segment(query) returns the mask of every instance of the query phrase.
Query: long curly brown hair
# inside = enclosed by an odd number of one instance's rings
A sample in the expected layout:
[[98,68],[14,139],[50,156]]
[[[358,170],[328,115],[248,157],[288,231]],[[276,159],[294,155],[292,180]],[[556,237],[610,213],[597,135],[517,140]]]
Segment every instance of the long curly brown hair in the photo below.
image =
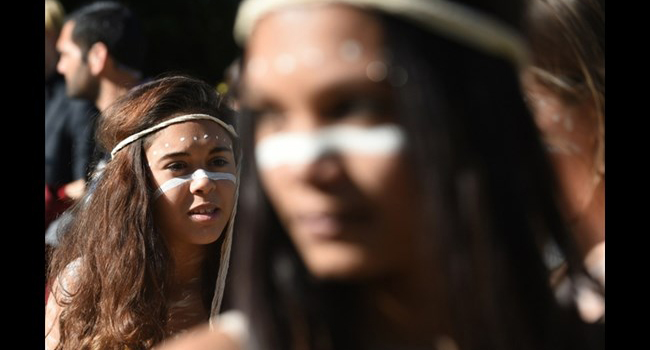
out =
[[[168,316],[167,294],[173,269],[168,247],[156,228],[152,209],[154,188],[144,152],[151,137],[136,141],[122,150],[107,164],[95,185],[94,190],[72,208],[73,219],[63,232],[60,244],[52,255],[48,278],[52,281],[63,274],[70,263],[80,258],[81,263],[75,271],[73,294],[63,300],[64,309],[59,318],[60,341],[56,349],[114,349],[118,348],[139,349],[149,348],[167,336],[166,327]],[[141,85],[117,101],[103,114],[98,124],[97,137],[99,144],[109,151],[120,141],[130,135],[181,114],[204,113],[217,117],[229,124],[234,124],[234,112],[224,105],[213,87],[199,80],[183,76],[169,76]],[[203,303],[209,313],[218,271],[220,248],[223,237],[210,245],[202,274]],[[233,147],[238,154],[238,141],[233,139]]]

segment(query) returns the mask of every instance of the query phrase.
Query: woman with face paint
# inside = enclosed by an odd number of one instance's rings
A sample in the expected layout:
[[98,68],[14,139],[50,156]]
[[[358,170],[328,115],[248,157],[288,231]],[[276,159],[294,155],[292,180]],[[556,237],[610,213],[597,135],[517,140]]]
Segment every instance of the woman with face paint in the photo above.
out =
[[[563,195],[563,211],[570,225],[584,263],[590,275],[597,284],[584,279],[579,281],[580,285],[576,300],[581,315],[587,322],[604,321],[605,303],[604,297],[605,289],[605,130],[605,25],[604,0],[534,0],[527,11],[527,21],[531,39],[532,61],[522,75],[523,86],[553,164],[558,174]],[[560,264],[552,279],[559,291],[564,290],[568,281],[563,274],[564,265]]]
[[229,260],[238,188],[239,140],[233,126],[235,116],[212,87],[201,81],[188,77],[174,76],[160,79],[137,87],[110,107],[102,116],[98,129],[98,141],[113,155],[92,195],[73,208],[75,218],[53,256],[49,273],[53,288],[46,307],[46,349],[118,349],[146,349],[168,337],[200,323],[214,320],[220,308]]
[[352,0],[249,0],[242,2],[235,24],[235,36],[245,48],[241,87],[243,163],[241,216],[234,251],[233,287],[235,305],[244,313],[239,322],[224,323],[217,333],[199,333],[164,349],[419,349],[604,349],[604,331],[581,322],[576,311],[559,305],[549,284],[541,246],[552,234],[566,255],[571,276],[583,272],[573,243],[556,208],[552,172],[519,88],[518,69],[525,64],[527,49],[517,27],[524,4],[516,1]]

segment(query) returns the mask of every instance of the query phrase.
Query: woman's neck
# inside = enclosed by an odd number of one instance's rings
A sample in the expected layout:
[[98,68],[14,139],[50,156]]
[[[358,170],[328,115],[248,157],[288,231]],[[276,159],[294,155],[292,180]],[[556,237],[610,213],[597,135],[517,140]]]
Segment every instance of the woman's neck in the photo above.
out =
[[[445,300],[440,294],[441,287],[435,285],[434,281],[441,281],[425,271],[418,271],[414,269],[410,275],[398,277],[382,281],[363,292],[366,301],[365,314],[365,322],[368,326],[366,331],[369,341],[406,347],[419,348],[432,348],[438,336],[448,334],[448,310],[438,301]],[[426,264],[418,264],[422,266]]]
[[185,246],[181,247],[173,247],[170,249],[173,263],[172,285],[177,287],[190,286],[201,280],[201,276],[203,265],[207,251],[205,246]]
[[202,297],[203,293],[202,269],[205,258],[206,251],[205,247],[198,247],[194,246],[183,249],[176,247],[171,249],[174,270],[172,275],[168,292],[168,301],[169,319],[167,328],[169,333],[173,334],[189,328],[206,321],[208,317],[208,313],[203,303]]

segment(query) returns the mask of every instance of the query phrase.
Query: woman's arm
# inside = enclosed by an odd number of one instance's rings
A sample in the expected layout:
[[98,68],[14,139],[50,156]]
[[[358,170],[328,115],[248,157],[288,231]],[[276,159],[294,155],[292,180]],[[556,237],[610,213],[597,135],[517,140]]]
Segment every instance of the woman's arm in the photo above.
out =
[[237,341],[232,338],[230,334],[222,331],[217,327],[211,331],[209,325],[205,324],[196,327],[174,338],[164,341],[153,349],[154,350],[235,350],[245,350],[239,345]]
[[55,349],[59,342],[60,336],[59,320],[62,312],[65,308],[66,303],[76,287],[76,277],[77,269],[80,261],[78,258],[67,266],[61,278],[57,277],[52,284],[50,293],[46,304],[45,321],[45,350]]
[[57,295],[60,295],[58,282],[58,277],[52,285],[52,290],[49,295],[46,305],[45,320],[45,350],[55,349],[59,342],[59,319],[64,307],[57,300]]
[[200,350],[244,350],[248,348],[248,321],[242,312],[232,310],[219,315],[214,321],[212,328],[207,324],[200,325],[191,330],[171,339],[162,342],[155,350],[181,350],[185,349]]

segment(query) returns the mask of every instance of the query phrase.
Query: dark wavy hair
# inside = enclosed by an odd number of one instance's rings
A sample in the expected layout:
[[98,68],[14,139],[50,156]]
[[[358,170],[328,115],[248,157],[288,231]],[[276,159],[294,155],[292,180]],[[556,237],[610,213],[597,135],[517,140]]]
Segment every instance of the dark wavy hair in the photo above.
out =
[[[146,162],[145,149],[152,137],[145,137],[120,150],[106,166],[93,192],[72,208],[73,219],[66,229],[59,245],[53,254],[49,271],[49,280],[62,276],[68,264],[79,258],[81,263],[73,280],[75,291],[64,303],[65,307],[60,317],[60,343],[57,349],[105,349],[110,348],[147,349],[168,335],[165,331],[168,315],[166,293],[173,267],[169,252],[163,237],[155,228],[152,207],[153,191],[152,176]],[[202,81],[184,76],[169,76],[138,86],[114,103],[101,117],[97,132],[98,142],[109,151],[120,141],[130,135],[181,114],[204,113],[218,118],[233,126],[235,121],[235,113],[224,104],[214,88]],[[203,303],[209,314],[218,270],[222,235],[220,239],[210,245],[203,272]],[[238,140],[233,140],[235,155],[239,153]]]
[[[428,32],[404,20],[376,13],[384,28],[385,44],[390,50],[392,63],[403,67],[408,74],[408,83],[394,90],[396,117],[407,133],[410,144],[408,156],[413,160],[425,208],[430,215],[427,229],[420,239],[421,246],[436,262],[429,268],[448,298],[439,301],[451,310],[451,335],[461,349],[533,349],[538,350],[594,348],[593,339],[574,311],[560,308],[551,290],[541,246],[551,235],[565,252],[572,273],[582,269],[574,243],[556,207],[557,193],[553,175],[534,123],[520,91],[517,68],[513,64]],[[253,159],[255,122],[243,106],[242,127],[244,157],[239,215],[247,219],[237,222],[237,237],[234,242],[232,281],[227,287],[235,296],[234,305],[249,313],[254,349],[366,349],[360,329],[363,303],[359,298],[360,284],[317,281],[307,270],[262,188]],[[520,29],[521,3],[509,1],[478,2],[472,4]]]
[[67,17],[67,21],[74,21],[75,25],[72,34],[72,39],[81,49],[83,62],[87,60],[87,54],[94,43],[101,42],[105,44],[110,55],[119,63],[134,70],[139,71],[143,69],[146,41],[145,35],[140,20],[130,9],[120,3],[109,1],[100,1],[85,6],[73,12]]

